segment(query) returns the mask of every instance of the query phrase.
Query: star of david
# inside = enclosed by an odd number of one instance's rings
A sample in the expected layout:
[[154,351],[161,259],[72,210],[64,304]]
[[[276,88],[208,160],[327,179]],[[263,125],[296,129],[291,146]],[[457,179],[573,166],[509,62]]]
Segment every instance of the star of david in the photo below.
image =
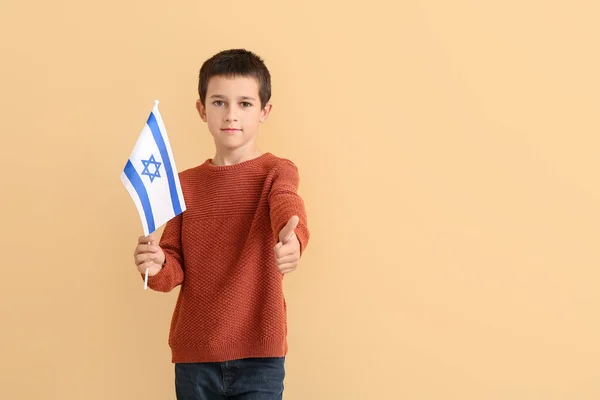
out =
[[[160,169],[161,163],[156,161],[155,160],[154,155],[151,155],[149,159],[147,160],[141,160],[144,166],[144,168],[141,174],[141,175],[145,175],[149,176],[151,182],[153,182],[154,178],[160,178],[159,167]],[[155,166],[155,170],[153,173],[149,171],[149,167],[150,165],[154,165]]]

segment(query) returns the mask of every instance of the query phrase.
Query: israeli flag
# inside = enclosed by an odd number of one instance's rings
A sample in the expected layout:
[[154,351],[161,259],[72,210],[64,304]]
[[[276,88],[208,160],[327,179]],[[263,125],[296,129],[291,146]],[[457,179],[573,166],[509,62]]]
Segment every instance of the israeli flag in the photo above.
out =
[[184,200],[177,170],[164,123],[158,109],[159,100],[155,100],[152,111],[121,174],[121,180],[128,191],[136,206],[142,223],[145,236],[149,235],[168,221],[187,209]]

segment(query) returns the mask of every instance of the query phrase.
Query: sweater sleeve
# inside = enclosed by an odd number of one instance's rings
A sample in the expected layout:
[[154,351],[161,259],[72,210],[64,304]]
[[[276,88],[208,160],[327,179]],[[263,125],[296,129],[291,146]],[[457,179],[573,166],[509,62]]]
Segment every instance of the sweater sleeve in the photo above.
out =
[[269,196],[269,205],[271,222],[275,243],[279,240],[278,235],[291,217],[295,215],[299,217],[299,222],[295,232],[300,244],[300,252],[303,253],[308,243],[310,237],[310,233],[308,229],[307,216],[303,199],[298,195],[299,181],[299,175],[297,167],[289,160],[279,165],[275,172]]
[[179,215],[168,221],[166,225],[160,240],[160,246],[165,254],[165,263],[161,271],[155,275],[148,278],[148,287],[156,291],[164,292],[168,292],[182,283],[184,278],[183,263],[181,240],[182,214]]

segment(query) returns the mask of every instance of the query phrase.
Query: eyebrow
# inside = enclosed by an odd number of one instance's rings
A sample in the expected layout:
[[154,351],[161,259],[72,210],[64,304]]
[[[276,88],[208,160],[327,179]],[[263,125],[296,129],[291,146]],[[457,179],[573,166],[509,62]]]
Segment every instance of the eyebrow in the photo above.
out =
[[[248,96],[241,96],[237,98],[240,100],[251,100],[256,101],[256,99],[252,97]],[[221,99],[225,99],[227,97],[225,96],[220,94],[217,94],[213,95],[209,98]]]

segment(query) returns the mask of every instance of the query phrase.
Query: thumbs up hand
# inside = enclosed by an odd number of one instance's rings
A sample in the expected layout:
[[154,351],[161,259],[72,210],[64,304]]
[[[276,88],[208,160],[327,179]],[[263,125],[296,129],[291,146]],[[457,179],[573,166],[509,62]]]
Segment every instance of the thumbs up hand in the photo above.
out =
[[299,216],[292,216],[287,223],[279,233],[279,241],[274,248],[277,267],[282,274],[286,274],[295,270],[299,264],[300,258],[300,244],[295,232],[295,230],[299,222]]

